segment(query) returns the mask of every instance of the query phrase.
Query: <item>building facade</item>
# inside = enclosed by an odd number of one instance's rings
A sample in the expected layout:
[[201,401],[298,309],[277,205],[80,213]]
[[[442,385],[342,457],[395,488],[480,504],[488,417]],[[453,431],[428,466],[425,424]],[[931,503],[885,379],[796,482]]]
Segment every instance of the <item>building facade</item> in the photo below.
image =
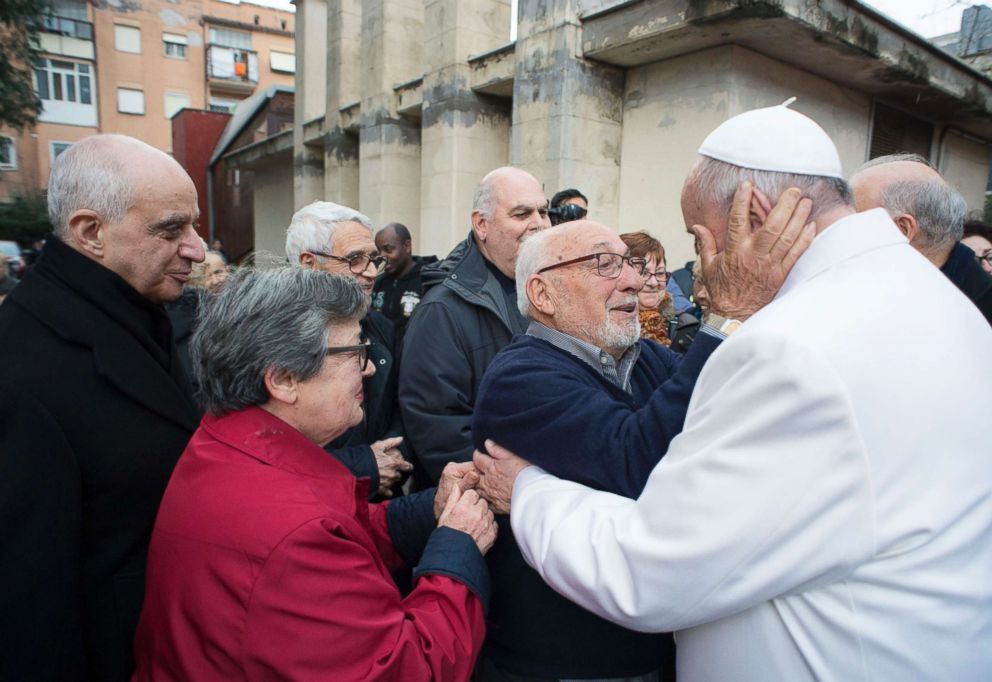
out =
[[[418,252],[444,254],[468,232],[473,189],[486,171],[506,163],[526,168],[542,181],[548,194],[574,186],[590,197],[590,216],[624,231],[645,229],[664,241],[672,267],[694,257],[678,205],[681,185],[704,135],[730,116],[797,96],[794,108],[815,118],[837,142],[847,174],[875,155],[904,150],[923,152],[963,193],[974,210],[983,207],[992,136],[992,79],[856,0],[520,0],[512,38],[510,0],[297,0],[297,66],[293,160],[281,169],[293,182],[294,207],[323,198],[355,206],[379,224],[395,220],[412,227]],[[227,159],[231,165],[271,163],[257,150]],[[256,202],[256,224],[287,224],[289,216],[263,216],[270,208]]]
[[292,85],[295,71],[294,14],[240,0],[136,0],[127,2],[74,0],[55,0],[50,13],[40,18],[41,59],[34,67],[34,85],[44,105],[36,127],[18,133],[0,128],[0,146],[14,151],[0,165],[0,201],[45,187],[53,158],[75,141],[97,132],[129,134],[167,152],[172,153],[171,117],[183,108],[229,111],[257,90],[273,85]]

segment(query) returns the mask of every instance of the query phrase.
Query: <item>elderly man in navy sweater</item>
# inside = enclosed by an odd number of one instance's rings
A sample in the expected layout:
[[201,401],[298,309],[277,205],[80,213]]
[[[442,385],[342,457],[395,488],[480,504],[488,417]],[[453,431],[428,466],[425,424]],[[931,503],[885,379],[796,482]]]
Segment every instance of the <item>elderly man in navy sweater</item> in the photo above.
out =
[[[516,272],[519,308],[530,321],[527,331],[499,353],[487,371],[476,403],[472,432],[478,449],[490,438],[554,474],[602,490],[636,498],[671,441],[681,431],[694,384],[706,360],[735,325],[718,312],[755,312],[760,303],[734,299],[743,290],[740,286],[717,292],[714,310],[686,356],[639,337],[637,293],[644,284],[645,262],[632,257],[614,230],[590,221],[577,221],[536,234],[521,246]],[[489,615],[487,642],[475,674],[479,680],[614,679],[645,681],[674,680],[674,645],[670,634],[635,633],[598,617],[558,595],[524,562],[504,517],[504,528],[488,558],[493,579],[493,599]]]

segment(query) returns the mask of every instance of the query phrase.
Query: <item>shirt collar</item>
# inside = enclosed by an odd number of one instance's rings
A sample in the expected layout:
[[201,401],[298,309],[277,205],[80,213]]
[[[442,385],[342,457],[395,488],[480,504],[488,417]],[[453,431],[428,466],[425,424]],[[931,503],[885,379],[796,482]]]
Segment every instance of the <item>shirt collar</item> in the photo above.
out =
[[592,368],[600,375],[614,385],[629,393],[631,392],[630,376],[640,354],[640,344],[636,343],[629,347],[621,357],[619,363],[608,353],[594,345],[536,321],[532,320],[529,325],[526,334],[542,340],[574,356]]

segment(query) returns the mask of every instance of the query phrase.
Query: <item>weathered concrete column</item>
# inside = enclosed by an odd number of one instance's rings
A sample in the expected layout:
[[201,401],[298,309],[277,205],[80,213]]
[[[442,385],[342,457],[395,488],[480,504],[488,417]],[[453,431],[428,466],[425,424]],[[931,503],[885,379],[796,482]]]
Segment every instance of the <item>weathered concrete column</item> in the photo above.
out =
[[422,128],[420,239],[414,244],[419,253],[443,255],[467,234],[470,224],[472,197],[475,187],[487,172],[508,162],[509,130],[509,106],[489,97],[479,97],[470,88],[471,68],[467,61],[470,56],[492,50],[508,42],[511,0],[476,0],[470,3],[457,0],[425,0],[424,57]]
[[304,132],[304,123],[322,115],[325,107],[325,95],[326,7],[325,0],[296,0],[296,20],[295,51],[298,59],[294,83],[293,178],[293,206],[297,209],[323,196],[324,184],[324,167],[322,151],[305,143]]
[[327,40],[326,63],[326,104],[324,162],[324,199],[355,208],[359,206],[359,152],[357,135],[347,132],[342,123],[341,108],[359,102],[361,93],[360,89],[361,73],[359,62],[360,54],[362,19],[361,0],[326,0],[327,6],[326,30]]
[[590,198],[590,218],[617,227],[624,80],[624,71],[582,59],[581,34],[578,12],[583,0],[519,0],[514,87],[511,162],[534,173],[543,182],[548,195],[567,187],[576,187]]
[[419,227],[420,203],[420,129],[418,121],[400,118],[397,110],[394,86],[421,77],[423,71],[423,0],[362,0],[361,57],[361,130],[359,144],[359,207],[377,226],[390,221],[400,221],[416,231]]

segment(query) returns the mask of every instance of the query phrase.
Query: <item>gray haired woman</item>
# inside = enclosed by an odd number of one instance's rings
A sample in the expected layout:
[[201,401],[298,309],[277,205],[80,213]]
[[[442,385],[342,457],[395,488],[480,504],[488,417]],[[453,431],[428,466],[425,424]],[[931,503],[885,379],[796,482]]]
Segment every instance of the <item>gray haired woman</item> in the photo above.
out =
[[[490,508],[472,489],[478,478],[471,464],[451,465],[438,488],[379,505],[367,504],[367,480],[357,480],[320,447],[362,419],[362,378],[375,371],[358,331],[366,300],[355,281],[308,269],[290,268],[271,271],[241,270],[230,278],[223,292],[207,306],[191,347],[206,415],[179,461],[164,496],[151,541],[145,601],[135,645],[138,680],[239,679],[417,679],[467,680],[484,637],[484,609],[490,582],[483,557],[494,541],[496,529]],[[414,564],[415,587],[405,599],[395,587],[389,571]]]

